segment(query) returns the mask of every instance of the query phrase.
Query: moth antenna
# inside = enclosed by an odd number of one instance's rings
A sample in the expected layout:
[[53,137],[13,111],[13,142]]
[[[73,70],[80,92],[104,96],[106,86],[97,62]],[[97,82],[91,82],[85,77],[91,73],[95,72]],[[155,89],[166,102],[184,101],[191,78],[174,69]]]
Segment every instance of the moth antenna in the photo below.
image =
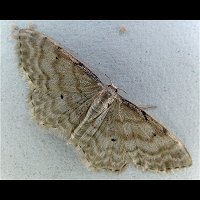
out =
[[110,83],[111,85],[112,83],[112,82],[110,78],[106,73],[105,76],[109,79]]
[[117,89],[120,90],[127,94],[127,92],[120,88]]

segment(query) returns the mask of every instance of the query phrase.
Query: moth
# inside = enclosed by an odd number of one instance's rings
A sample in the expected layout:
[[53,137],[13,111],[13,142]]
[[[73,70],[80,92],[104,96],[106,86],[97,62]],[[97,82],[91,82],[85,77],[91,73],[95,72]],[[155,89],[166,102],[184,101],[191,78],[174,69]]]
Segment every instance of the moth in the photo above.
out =
[[112,84],[107,85],[101,82],[99,78],[87,67],[77,59],[45,35],[32,29],[19,29],[16,34],[17,48],[17,52],[19,63],[19,68],[27,80],[29,87],[28,101],[31,108],[33,117],[42,125],[48,127],[58,129],[65,140],[74,145],[79,151],[82,157],[89,167],[98,170],[107,170],[121,172],[127,165],[132,164],[144,170],[148,170],[157,172],[164,171],[171,171],[177,168],[189,167],[193,162],[186,148],[172,133],[141,109],[118,94],[118,88]]

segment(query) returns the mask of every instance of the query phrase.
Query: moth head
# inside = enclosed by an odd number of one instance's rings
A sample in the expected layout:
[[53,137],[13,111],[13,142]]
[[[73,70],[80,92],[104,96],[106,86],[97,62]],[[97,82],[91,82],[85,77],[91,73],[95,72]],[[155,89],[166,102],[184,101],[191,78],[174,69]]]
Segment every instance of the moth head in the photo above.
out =
[[118,89],[115,85],[111,84],[108,85],[106,86],[117,93]]

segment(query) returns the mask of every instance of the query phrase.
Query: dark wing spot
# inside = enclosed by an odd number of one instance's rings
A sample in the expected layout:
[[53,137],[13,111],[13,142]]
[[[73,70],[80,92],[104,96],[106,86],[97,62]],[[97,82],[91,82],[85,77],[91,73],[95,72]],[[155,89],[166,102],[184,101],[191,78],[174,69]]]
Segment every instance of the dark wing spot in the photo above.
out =
[[61,97],[62,100],[64,98],[62,94],[61,94],[60,98]]
[[58,57],[55,58],[58,59]]
[[112,138],[111,141],[115,142],[117,140],[114,138]]

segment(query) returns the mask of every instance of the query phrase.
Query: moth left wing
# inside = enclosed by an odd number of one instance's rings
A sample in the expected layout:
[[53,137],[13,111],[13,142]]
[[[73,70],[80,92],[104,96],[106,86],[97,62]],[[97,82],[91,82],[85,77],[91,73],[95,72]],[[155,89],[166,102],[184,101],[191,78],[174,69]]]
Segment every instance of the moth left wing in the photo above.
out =
[[33,117],[37,119],[41,124],[49,127],[58,128],[69,134],[77,127],[84,118],[88,109],[92,103],[95,97],[102,88],[98,83],[101,83],[97,76],[90,71],[87,67],[53,41],[41,33],[35,31],[30,29],[20,29],[16,38],[17,40],[17,50],[19,62],[19,67],[28,82],[29,88],[29,95],[28,100],[32,110]]

